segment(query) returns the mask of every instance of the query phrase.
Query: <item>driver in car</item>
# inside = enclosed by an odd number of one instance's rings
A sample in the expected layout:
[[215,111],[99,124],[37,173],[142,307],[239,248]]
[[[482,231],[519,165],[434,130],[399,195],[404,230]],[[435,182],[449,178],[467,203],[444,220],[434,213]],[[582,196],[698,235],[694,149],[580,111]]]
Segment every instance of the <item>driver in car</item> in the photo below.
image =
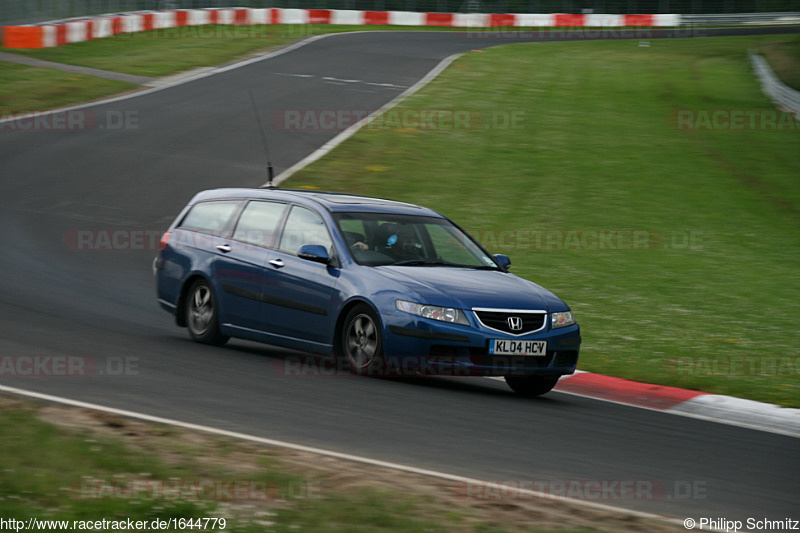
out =
[[412,227],[408,226],[401,226],[398,232],[388,237],[386,244],[387,252],[396,258],[404,260],[415,259],[424,259],[424,252],[422,244],[418,239],[416,233]]

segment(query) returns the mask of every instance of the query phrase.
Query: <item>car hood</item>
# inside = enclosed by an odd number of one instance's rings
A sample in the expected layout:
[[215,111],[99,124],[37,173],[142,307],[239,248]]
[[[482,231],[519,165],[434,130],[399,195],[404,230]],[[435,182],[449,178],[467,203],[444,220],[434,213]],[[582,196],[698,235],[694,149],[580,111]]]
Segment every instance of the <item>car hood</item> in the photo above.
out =
[[530,309],[551,311],[559,311],[568,309],[565,303],[549,291],[534,283],[509,273],[500,271],[442,267],[382,266],[375,268],[380,274],[404,286],[418,295],[418,303],[466,309],[479,308]]

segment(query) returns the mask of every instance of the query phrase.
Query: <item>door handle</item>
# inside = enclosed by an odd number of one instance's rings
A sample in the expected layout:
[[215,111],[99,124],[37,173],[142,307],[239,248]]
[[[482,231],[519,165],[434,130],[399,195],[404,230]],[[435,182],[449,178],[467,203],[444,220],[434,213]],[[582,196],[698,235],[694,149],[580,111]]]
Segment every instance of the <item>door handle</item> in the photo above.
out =
[[273,266],[277,268],[281,268],[285,265],[283,261],[280,259],[274,259],[269,261],[269,263]]
[[224,253],[227,253],[231,251],[231,246],[226,244],[221,244],[216,247],[218,250]]

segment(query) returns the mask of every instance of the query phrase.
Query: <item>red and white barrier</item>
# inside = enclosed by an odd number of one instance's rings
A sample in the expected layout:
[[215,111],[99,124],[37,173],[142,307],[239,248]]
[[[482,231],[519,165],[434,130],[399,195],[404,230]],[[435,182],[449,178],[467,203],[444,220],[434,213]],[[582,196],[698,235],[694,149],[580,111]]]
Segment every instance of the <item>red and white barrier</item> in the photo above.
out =
[[362,25],[431,26],[474,28],[524,27],[551,27],[572,28],[591,27],[612,28],[631,27],[676,26],[680,25],[680,14],[628,15],[602,14],[502,14],[422,13],[418,12],[264,8],[236,8],[187,9],[113,14],[28,25],[2,27],[2,45],[8,48],[44,48],[127,33],[168,28],[209,24],[247,25],[262,24],[317,24]]

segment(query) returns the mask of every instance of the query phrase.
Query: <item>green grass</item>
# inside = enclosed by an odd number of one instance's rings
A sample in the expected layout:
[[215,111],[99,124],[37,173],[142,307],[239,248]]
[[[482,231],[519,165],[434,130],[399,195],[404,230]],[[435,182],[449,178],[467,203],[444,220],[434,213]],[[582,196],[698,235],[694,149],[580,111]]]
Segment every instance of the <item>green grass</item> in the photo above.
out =
[[[326,157],[292,177],[284,186],[305,186],[383,196],[428,205],[455,219],[494,251],[511,254],[516,273],[550,288],[571,305],[582,327],[583,345],[579,368],[642,381],[739,396],[796,407],[800,406],[800,364],[796,330],[800,317],[800,180],[800,131],[796,128],[779,130],[677,130],[674,117],[680,110],[758,110],[775,113],[753,77],[746,50],[786,38],[773,36],[651,41],[649,47],[618,41],[510,45],[466,55],[422,91],[391,111],[381,127],[366,128]],[[403,127],[401,119],[421,111],[467,112],[473,118],[469,128],[452,128],[446,119],[439,128]],[[586,238],[603,232],[628,230],[650,238],[650,246],[637,250],[624,242],[615,249],[600,249]],[[535,232],[545,232],[545,245],[536,245]],[[517,117],[516,127],[504,126],[504,119]],[[748,362],[750,357],[759,358],[753,370]]]
[[244,26],[210,25],[175,28],[123,34],[111,37],[38,50],[3,50],[41,59],[150,77],[162,76],[197,67],[220,64],[253,51],[282,45],[313,34],[314,28],[297,25],[275,26]]
[[[315,35],[365,30],[364,26],[304,24],[300,25],[265,25],[245,26],[223,25],[194,26],[133,33],[39,50],[0,49],[4,51],[50,61],[151,77],[160,77],[199,67],[218,65],[252,53],[278,47]],[[132,84],[99,80],[92,77],[63,73],[46,69],[24,68],[0,61],[0,113],[14,113],[45,110],[95,99],[135,88]],[[798,41],[776,42],[763,50],[773,67],[790,84],[800,84],[797,76],[800,71]],[[368,30],[441,31],[462,31],[474,39],[477,47],[483,44],[480,36],[484,31],[471,28],[369,26]],[[493,28],[502,35],[564,33],[564,28]],[[592,32],[593,28],[585,28],[581,32]]]
[[186,470],[166,466],[150,454],[131,454],[119,440],[97,437],[87,432],[67,432],[39,420],[28,410],[2,410],[0,414],[0,421],[6,429],[0,435],[0,514],[5,518],[30,518],[69,520],[101,519],[105,517],[123,516],[138,520],[151,520],[155,518],[198,516],[209,516],[215,506],[204,502],[166,501],[155,499],[138,499],[84,498],[82,490],[89,481],[87,473],[95,480],[146,479],[166,480],[172,477],[187,477]]
[[[151,77],[165,76],[198,67],[218,65],[257,51],[275,48],[316,34],[349,31],[356,27],[344,26],[289,25],[275,26],[239,26],[213,25],[209,26],[176,28],[135,33],[38,50],[21,50],[0,48],[2,51],[50,61]],[[66,73],[57,70],[24,66],[0,61],[0,115],[46,110],[96,99],[138,88],[133,84],[101,79],[85,75]]]
[[[220,437],[195,434],[166,427],[136,423],[106,415],[80,415],[70,422],[71,429],[55,426],[40,419],[41,406],[30,402],[14,402],[0,398],[0,459],[0,518],[26,521],[30,519],[68,521],[71,529],[74,521],[142,521],[208,518],[225,518],[226,527],[206,530],[241,532],[372,532],[387,531],[430,532],[465,531],[508,531],[503,518],[484,512],[453,508],[441,500],[452,496],[452,489],[439,488],[440,493],[422,489],[393,490],[362,486],[346,487],[289,472],[305,471],[283,463],[279,452]],[[344,473],[349,483],[375,483],[370,474]],[[59,407],[50,416],[71,418],[79,410]],[[106,431],[91,430],[105,416]],[[344,474],[335,470],[334,479]]]
[[800,36],[786,36],[785,39],[775,42],[771,42],[761,46],[758,51],[764,55],[773,71],[785,84],[794,89],[800,91]]
[[[199,67],[219,65],[254,52],[272,49],[318,34],[363,30],[363,26],[329,25],[266,25],[249,26],[210,25],[139,32],[38,50],[19,50],[0,47],[2,51],[50,61],[150,77],[160,77]],[[104,80],[89,76],[65,73],[56,70],[28,67],[0,61],[0,114],[40,111],[92,100],[137,88],[134,84]],[[374,30],[399,29],[393,26],[373,26]]]
[[[317,35],[353,31],[364,31],[364,26],[307,24],[292,25],[257,25],[249,26],[221,25],[189,26],[124,34],[51,48],[28,50],[0,48],[0,50],[45,60],[143,76],[158,77],[198,67],[216,65],[235,59],[252,52],[277,47]],[[370,26],[370,30],[423,30],[428,28],[385,26]]]
[[4,114],[40,111],[88,101],[135,88],[134,84],[103,79],[85,75],[68,73],[50,69],[32,67],[10,63],[0,62],[0,119]]

